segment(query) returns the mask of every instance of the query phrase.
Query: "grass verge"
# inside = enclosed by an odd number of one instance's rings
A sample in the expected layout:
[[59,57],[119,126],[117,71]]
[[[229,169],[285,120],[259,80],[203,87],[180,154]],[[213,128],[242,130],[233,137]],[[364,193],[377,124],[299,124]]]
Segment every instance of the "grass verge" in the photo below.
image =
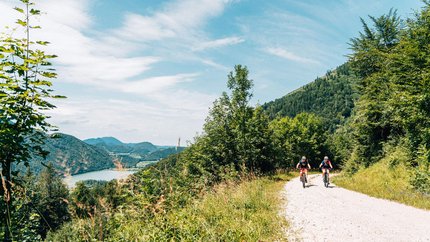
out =
[[171,212],[152,225],[146,231],[142,238],[155,241],[162,240],[189,241],[287,241],[283,229],[287,224],[285,219],[279,215],[279,210],[282,202],[279,194],[285,183],[292,177],[289,175],[278,175],[276,176],[259,178],[241,182],[237,184],[225,183],[216,186],[213,191],[205,195],[191,204],[179,210]]
[[166,212],[159,212],[149,217],[145,214],[140,206],[125,208],[108,219],[104,228],[98,227],[96,223],[86,219],[82,219],[67,224],[59,231],[50,235],[47,241],[99,241],[99,234],[103,231],[103,241],[288,241],[284,232],[288,222],[279,213],[282,203],[280,193],[286,182],[292,178],[294,174],[279,174],[272,176],[268,176],[245,180],[238,182],[225,182],[216,186],[210,191],[195,199],[183,207],[174,208]]
[[344,174],[342,174],[333,178],[333,182],[337,185],[341,187],[366,194],[374,197],[386,199],[398,202],[419,208],[430,210],[430,196],[418,192],[411,187],[410,182],[411,172],[403,163],[396,166],[390,166],[387,162],[381,161],[367,168],[359,170],[358,172],[351,176]]

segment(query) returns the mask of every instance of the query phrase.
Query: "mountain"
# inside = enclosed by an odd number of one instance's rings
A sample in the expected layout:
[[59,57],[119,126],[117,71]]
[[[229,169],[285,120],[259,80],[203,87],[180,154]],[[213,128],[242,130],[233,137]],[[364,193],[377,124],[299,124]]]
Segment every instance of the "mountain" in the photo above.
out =
[[84,140],[85,143],[92,145],[102,144],[111,145],[122,145],[123,143],[117,139],[113,137],[103,137],[101,138],[93,138]]
[[[92,171],[100,170],[115,167],[113,157],[103,149],[86,143],[73,136],[60,133],[49,135],[47,135],[43,149],[49,152],[48,156],[44,160],[42,157],[34,155],[30,163],[30,167],[33,172],[38,173],[43,169],[42,162],[47,165],[50,161],[58,171],[63,174],[70,174],[72,175]],[[20,167],[21,171],[26,168]]]
[[174,147],[170,147],[170,148],[161,149],[150,153],[145,157],[147,161],[148,160],[158,160],[169,156],[170,155],[176,154],[183,151],[186,148],[184,147],[177,147],[179,148]]
[[130,153],[141,154],[147,154],[158,150],[158,148],[156,146],[149,142],[140,142],[142,143],[131,144],[127,144],[132,147],[132,149]]
[[[176,147],[158,147],[149,142],[131,143],[124,143],[113,137],[108,137],[88,139],[83,141],[73,136],[61,133],[54,133],[56,134],[47,135],[43,149],[49,153],[45,159],[35,154],[29,163],[32,172],[37,174],[44,168],[44,164],[52,163],[55,169],[60,173],[73,175],[87,172],[113,168],[118,161],[125,167],[135,167],[139,162],[146,161],[156,161],[165,158],[171,154],[175,154],[182,151],[185,148],[180,146],[178,150]],[[16,168],[22,171],[26,170],[23,164],[19,164]]]
[[92,145],[109,153],[116,160],[120,161],[123,166],[128,167],[135,167],[139,162],[144,161],[154,161],[162,159],[172,154],[175,154],[182,151],[185,148],[180,146],[178,150],[176,147],[168,146],[157,146],[149,142],[131,143],[124,143],[113,137],[105,137],[101,138],[93,138],[84,140],[85,143]]
[[328,71],[326,75],[317,79],[310,83],[280,98],[263,105],[263,109],[268,113],[271,118],[288,116],[293,117],[300,113],[305,112],[314,113],[324,118],[329,122],[333,129],[345,119],[349,117],[354,106],[354,100],[359,96],[354,89],[354,84],[357,80],[355,75],[351,72],[348,62],[331,71]]
[[84,140],[85,143],[99,147],[110,153],[121,154],[126,154],[142,156],[158,150],[158,147],[149,142],[131,143],[124,143],[113,137],[104,137],[102,138],[93,138]]

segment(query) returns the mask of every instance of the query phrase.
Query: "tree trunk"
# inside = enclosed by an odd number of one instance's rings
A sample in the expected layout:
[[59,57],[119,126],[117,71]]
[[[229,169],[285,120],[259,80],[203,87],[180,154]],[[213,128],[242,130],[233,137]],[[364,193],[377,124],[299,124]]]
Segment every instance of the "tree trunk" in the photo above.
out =
[[4,236],[3,241],[7,242],[12,241],[11,230],[10,210],[11,206],[12,199],[11,190],[12,190],[11,183],[11,163],[3,160],[2,165],[1,178],[1,182],[0,195],[2,195],[3,202],[5,203],[4,211],[2,211],[2,223],[4,227]]

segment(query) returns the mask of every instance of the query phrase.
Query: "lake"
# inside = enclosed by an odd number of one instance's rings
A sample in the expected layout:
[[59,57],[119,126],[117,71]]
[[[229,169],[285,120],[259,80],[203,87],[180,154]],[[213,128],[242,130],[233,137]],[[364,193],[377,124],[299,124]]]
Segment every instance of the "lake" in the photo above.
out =
[[119,170],[108,169],[104,170],[89,172],[75,175],[64,178],[64,181],[69,188],[73,188],[77,182],[87,180],[99,180],[108,181],[116,179],[123,179],[132,174],[136,172],[138,170]]

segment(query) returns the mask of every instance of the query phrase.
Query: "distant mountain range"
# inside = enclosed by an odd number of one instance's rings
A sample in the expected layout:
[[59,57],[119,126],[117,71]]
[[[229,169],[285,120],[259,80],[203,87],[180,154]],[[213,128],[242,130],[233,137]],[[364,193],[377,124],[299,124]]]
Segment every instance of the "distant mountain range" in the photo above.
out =
[[[60,133],[51,135],[47,135],[44,148],[50,154],[45,159],[35,155],[30,163],[31,172],[38,173],[43,169],[43,164],[52,163],[59,173],[71,175],[111,168],[119,166],[126,167],[136,167],[139,162],[152,161],[162,159],[172,154],[176,154],[184,149],[184,147],[156,146],[149,142],[133,143],[124,143],[113,137],[108,137],[88,139],[83,141],[73,136]],[[26,169],[22,164],[17,167],[22,171]]]
[[172,154],[176,154],[184,149],[184,147],[161,146],[157,146],[149,142],[131,143],[124,143],[113,137],[103,137],[101,138],[97,138],[87,139],[82,142],[84,142],[104,150],[114,157],[124,165],[127,167],[134,167],[138,163],[142,161],[147,161],[158,160],[166,157]]

